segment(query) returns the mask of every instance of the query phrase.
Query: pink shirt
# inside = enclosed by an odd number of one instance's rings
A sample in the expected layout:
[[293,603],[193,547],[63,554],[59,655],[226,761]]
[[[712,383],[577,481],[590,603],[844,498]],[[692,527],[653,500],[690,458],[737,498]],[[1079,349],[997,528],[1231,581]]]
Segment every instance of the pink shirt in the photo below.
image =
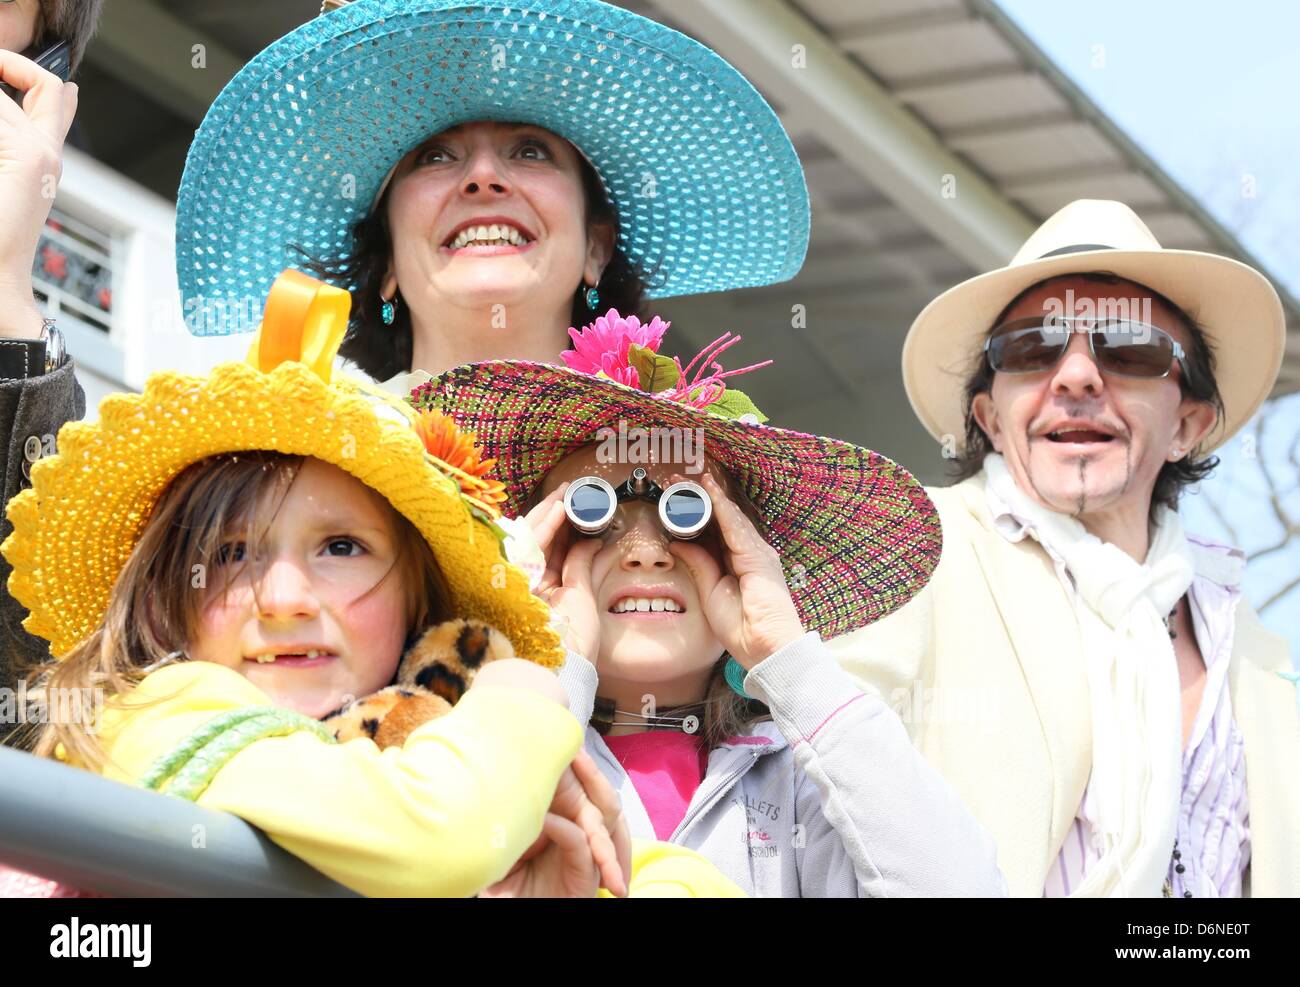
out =
[[627,773],[648,814],[658,840],[668,841],[684,817],[692,799],[704,776],[707,758],[699,737],[676,730],[663,730],[603,737],[608,748]]

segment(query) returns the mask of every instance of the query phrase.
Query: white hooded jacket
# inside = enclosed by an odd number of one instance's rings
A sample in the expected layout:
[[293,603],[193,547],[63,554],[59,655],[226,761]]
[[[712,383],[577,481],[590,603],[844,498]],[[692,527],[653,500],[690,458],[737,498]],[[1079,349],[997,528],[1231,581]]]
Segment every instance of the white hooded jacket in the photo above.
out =
[[[993,842],[949,786],[916,752],[899,717],[876,697],[862,692],[837,664],[816,633],[811,632],[758,664],[745,678],[745,692],[767,704],[774,716],[709,752],[706,774],[670,841],[702,854],[745,892],[758,897],[998,896],[1006,894]],[[656,840],[651,820],[631,781],[598,732],[588,726],[585,745],[620,796],[633,837]],[[597,674],[591,663],[571,651],[560,677],[570,697],[570,710],[583,723],[589,723],[597,689]]]

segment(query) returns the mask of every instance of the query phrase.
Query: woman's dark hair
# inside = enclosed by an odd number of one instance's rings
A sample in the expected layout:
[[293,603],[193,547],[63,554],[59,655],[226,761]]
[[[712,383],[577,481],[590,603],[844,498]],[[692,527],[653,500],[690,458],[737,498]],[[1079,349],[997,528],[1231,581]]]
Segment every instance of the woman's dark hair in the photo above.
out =
[[[393,325],[382,323],[380,289],[391,257],[391,233],[387,217],[387,198],[391,191],[391,184],[372,211],[354,225],[351,252],[337,257],[315,258],[298,246],[306,271],[352,290],[352,310],[349,326],[339,352],[371,376],[381,380],[412,369],[413,337],[409,306],[398,304]],[[600,313],[616,308],[620,314],[642,316],[647,285],[645,276],[616,244],[598,285]],[[620,227],[617,209],[608,197],[597,173],[589,162],[579,154],[587,223],[610,225],[616,238]],[[587,305],[583,286],[576,286],[569,324],[576,327],[590,323],[598,313]],[[557,354],[568,345],[565,339],[557,339]]]
[[[1128,284],[1164,303],[1181,319],[1188,330],[1189,344],[1186,348],[1182,371],[1177,377],[1183,397],[1213,405],[1218,423],[1224,413],[1223,402],[1216,382],[1214,355],[1203,330],[1186,312],[1163,295],[1139,283],[1112,273],[1098,271],[1059,275],[1035,283],[1021,292],[1007,304],[989,328],[989,332],[998,327],[1021,299],[1044,284],[1064,278],[1077,278],[1110,285]],[[972,410],[975,397],[991,390],[994,373],[985,353],[982,349],[974,369],[968,378],[964,390],[965,446],[950,467],[955,480],[966,479],[980,472],[986,456],[993,451],[992,443],[977,421]],[[1151,508],[1152,516],[1159,504],[1175,510],[1183,489],[1204,479],[1219,465],[1219,459],[1213,456],[1198,458],[1194,449],[1179,461],[1165,463],[1158,474],[1152,495]]]
[[38,47],[51,44],[58,40],[68,41],[70,50],[70,76],[76,72],[80,65],[86,48],[94,33],[102,10],[103,0],[41,0],[38,27],[41,35],[34,40]]

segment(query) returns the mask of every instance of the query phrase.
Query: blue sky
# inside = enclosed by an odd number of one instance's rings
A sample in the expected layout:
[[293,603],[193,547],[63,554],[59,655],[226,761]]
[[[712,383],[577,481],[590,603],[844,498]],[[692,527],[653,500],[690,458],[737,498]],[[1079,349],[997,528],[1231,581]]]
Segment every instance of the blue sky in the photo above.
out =
[[[1300,9],[1300,4],[1263,0],[1092,0],[1088,3],[998,0],[1000,5],[1044,52],[1168,173],[1237,236],[1279,283],[1300,297]],[[1300,517],[1300,467],[1288,464],[1288,452],[1300,436],[1300,395],[1292,395],[1269,409],[1263,443],[1256,442],[1250,425],[1221,451],[1222,467],[1182,509],[1188,530],[1237,544],[1251,554],[1278,543],[1284,531],[1268,507],[1268,485],[1260,463],[1269,464],[1293,516]],[[1288,547],[1251,561],[1246,582],[1247,595],[1258,609],[1300,574],[1300,535]],[[1266,624],[1291,640],[1293,661],[1300,667],[1300,589],[1299,585],[1261,612]],[[1207,500],[1228,516],[1235,532],[1229,534]]]

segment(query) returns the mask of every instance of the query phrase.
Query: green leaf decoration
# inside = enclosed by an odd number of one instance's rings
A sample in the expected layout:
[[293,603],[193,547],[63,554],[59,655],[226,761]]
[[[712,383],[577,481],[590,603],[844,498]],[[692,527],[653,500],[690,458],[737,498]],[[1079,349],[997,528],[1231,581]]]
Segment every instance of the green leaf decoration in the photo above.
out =
[[758,408],[749,397],[739,390],[728,387],[718,400],[707,406],[707,410],[729,419],[735,420],[746,414],[753,415],[759,423],[764,423],[769,420]]
[[637,370],[640,388],[651,393],[656,393],[672,387],[677,384],[680,377],[676,364],[671,358],[658,354],[647,347],[631,344],[628,351],[628,364]]
[[463,501],[471,516],[485,524],[500,546],[503,546],[506,535],[505,531],[496,524],[496,520],[493,516],[467,500]]

